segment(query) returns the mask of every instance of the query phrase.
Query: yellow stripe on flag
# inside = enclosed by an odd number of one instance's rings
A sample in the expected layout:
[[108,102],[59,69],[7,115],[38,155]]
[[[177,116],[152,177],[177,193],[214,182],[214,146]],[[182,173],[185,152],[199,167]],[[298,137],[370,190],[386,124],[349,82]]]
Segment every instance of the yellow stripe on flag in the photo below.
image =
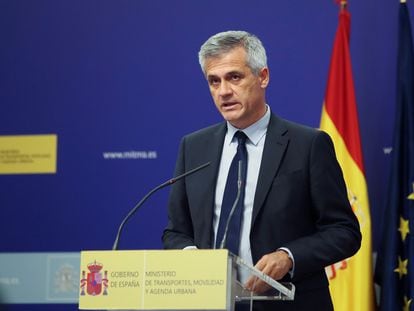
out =
[[363,173],[353,159],[347,148],[343,139],[325,109],[324,103],[322,114],[320,128],[330,135],[334,143],[336,155],[342,169],[348,193],[348,197],[351,205],[359,221],[362,235],[362,242],[361,247],[355,256],[326,268],[330,283],[330,289],[335,308],[335,311],[359,311],[374,310],[373,292],[371,236],[371,225],[367,187],[365,177]]

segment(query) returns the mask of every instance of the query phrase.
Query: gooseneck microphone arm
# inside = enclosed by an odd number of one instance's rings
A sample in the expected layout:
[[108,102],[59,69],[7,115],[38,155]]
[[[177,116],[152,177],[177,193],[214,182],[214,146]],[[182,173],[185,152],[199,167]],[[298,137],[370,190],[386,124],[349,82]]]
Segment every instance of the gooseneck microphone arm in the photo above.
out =
[[132,217],[135,213],[152,194],[165,187],[173,184],[177,181],[202,169],[210,165],[211,161],[197,167],[178,176],[168,180],[165,182],[159,185],[153,189],[140,200],[135,206],[127,215],[123,220],[120,225],[113,245],[112,250],[117,250],[120,238],[123,228],[128,220]]
[[229,225],[239,201],[241,195],[241,191],[242,183],[243,183],[241,175],[242,167],[242,162],[240,159],[238,162],[238,172],[237,189],[237,193],[236,198],[233,204],[226,222],[225,229],[220,245],[220,249],[223,249],[225,244],[227,240],[227,235],[229,227]]

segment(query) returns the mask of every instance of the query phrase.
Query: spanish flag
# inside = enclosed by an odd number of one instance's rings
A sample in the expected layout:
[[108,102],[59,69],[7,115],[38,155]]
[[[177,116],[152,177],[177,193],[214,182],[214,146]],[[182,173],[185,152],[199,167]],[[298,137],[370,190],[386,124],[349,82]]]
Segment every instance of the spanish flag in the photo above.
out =
[[356,255],[325,268],[330,284],[330,289],[334,305],[336,311],[344,310],[363,311],[374,310],[374,300],[371,239],[371,223],[368,196],[362,154],[358,119],[349,48],[350,28],[350,14],[346,7],[346,2],[342,1],[341,10],[339,16],[339,23],[335,39],[328,77],[326,93],[321,118],[320,128],[329,134],[333,140],[337,157],[343,171],[351,206],[359,221],[362,234],[362,243],[361,248]]

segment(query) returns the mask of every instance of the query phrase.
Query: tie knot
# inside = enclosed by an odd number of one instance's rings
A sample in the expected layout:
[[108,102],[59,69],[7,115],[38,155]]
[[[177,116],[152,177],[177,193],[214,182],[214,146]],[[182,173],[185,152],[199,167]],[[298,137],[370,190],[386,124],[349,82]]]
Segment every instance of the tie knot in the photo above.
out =
[[245,144],[247,137],[245,133],[241,131],[237,131],[234,136],[235,137],[237,138],[239,146],[240,145],[245,145]]

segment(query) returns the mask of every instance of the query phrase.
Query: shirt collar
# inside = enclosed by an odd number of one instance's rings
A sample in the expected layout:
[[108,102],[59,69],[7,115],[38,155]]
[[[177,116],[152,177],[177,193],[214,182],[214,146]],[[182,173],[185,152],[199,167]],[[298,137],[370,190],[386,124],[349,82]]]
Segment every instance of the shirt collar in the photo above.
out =
[[[246,135],[252,144],[257,145],[262,137],[266,134],[268,125],[269,124],[271,113],[270,108],[266,103],[266,111],[263,117],[248,127],[242,130]],[[226,139],[229,144],[233,141],[234,134],[240,130],[233,126],[227,121],[227,128]]]

